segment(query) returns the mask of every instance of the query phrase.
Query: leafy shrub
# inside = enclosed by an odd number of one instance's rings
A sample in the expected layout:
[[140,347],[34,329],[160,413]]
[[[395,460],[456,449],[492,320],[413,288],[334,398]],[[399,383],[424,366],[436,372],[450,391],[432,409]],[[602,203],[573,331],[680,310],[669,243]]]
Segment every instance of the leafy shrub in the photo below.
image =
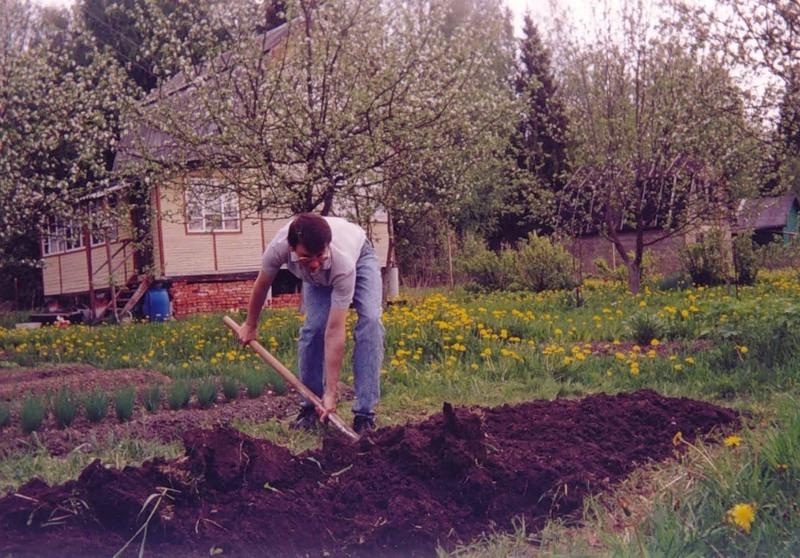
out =
[[754,248],[753,242],[749,235],[745,234],[740,234],[735,237],[733,241],[733,259],[736,281],[740,285],[754,285],[757,276],[759,265],[758,260],[758,256]]
[[480,240],[474,237],[466,237],[462,247],[462,256],[458,263],[459,272],[471,282],[470,290],[499,290],[520,289],[537,291],[569,288],[574,285],[572,277],[572,260],[570,255],[559,245],[548,238],[533,234],[519,244],[518,249],[504,248],[498,253],[493,252]]
[[28,434],[40,428],[45,416],[47,407],[45,399],[41,397],[28,394],[23,401],[20,414],[21,426],[24,433]]
[[633,338],[638,345],[648,345],[652,340],[661,338],[663,330],[662,324],[657,317],[649,314],[637,314],[631,318],[628,324]]
[[197,388],[197,398],[199,403],[202,408],[207,408],[216,402],[217,390],[214,378],[209,377],[202,381]]
[[501,290],[510,288],[515,272],[515,260],[513,251],[504,248],[499,255],[489,249],[483,241],[473,236],[468,236],[463,243],[461,251],[462,255],[457,264],[459,273],[463,275],[470,281],[481,288],[491,290]]
[[160,406],[161,389],[159,384],[153,384],[145,389],[142,395],[143,403],[148,412],[155,413]]
[[58,426],[63,428],[71,425],[77,413],[78,405],[78,400],[72,391],[65,386],[61,388],[53,400],[52,406],[55,419]]
[[238,398],[239,394],[240,388],[239,384],[236,378],[231,376],[224,376],[222,379],[222,390],[224,395],[227,400],[232,401]]
[[710,286],[724,284],[729,276],[728,269],[728,252],[725,248],[725,236],[723,232],[718,230],[712,230],[706,234],[701,241],[690,245],[683,249],[680,254],[683,265],[692,278],[695,285],[701,285]]
[[266,376],[257,371],[250,371],[244,375],[243,381],[246,388],[248,397],[253,398],[259,397],[263,392],[266,382]]
[[573,266],[572,257],[562,246],[554,242],[549,238],[531,234],[524,242],[520,243],[516,255],[517,283],[523,289],[537,292],[548,290],[570,289],[574,285],[572,270]]
[[187,379],[176,379],[170,387],[168,395],[168,404],[171,410],[177,410],[186,407],[190,401],[192,388],[191,381]]
[[10,419],[11,419],[9,406],[6,404],[0,404],[0,428],[10,425]]
[[108,397],[106,393],[99,389],[95,389],[87,395],[84,400],[84,405],[87,418],[90,422],[98,423],[106,416],[108,409]]
[[133,414],[136,393],[134,387],[130,386],[126,386],[118,390],[115,395],[115,410],[117,418],[122,422],[130,420]]

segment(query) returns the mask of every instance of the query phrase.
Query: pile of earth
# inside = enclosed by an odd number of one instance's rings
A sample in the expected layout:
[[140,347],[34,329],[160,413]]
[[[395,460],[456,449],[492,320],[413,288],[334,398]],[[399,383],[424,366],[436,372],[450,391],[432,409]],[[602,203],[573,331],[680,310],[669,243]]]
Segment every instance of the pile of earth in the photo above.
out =
[[736,412],[685,398],[665,398],[649,390],[628,394],[591,396],[581,400],[534,401],[519,405],[494,408],[454,408],[446,403],[442,412],[421,423],[382,429],[354,444],[335,438],[325,439],[322,449],[293,456],[288,450],[230,429],[192,430],[185,435],[186,456],[174,461],[153,460],[137,468],[109,469],[96,460],[76,480],[53,488],[36,479],[0,500],[0,555],[112,555],[140,531],[126,554],[135,555],[144,533],[148,555],[303,556],[434,556],[438,546],[449,550],[490,530],[509,530],[514,517],[523,516],[529,529],[539,529],[549,517],[576,517],[585,496],[608,487],[647,460],[662,460],[674,454],[673,436],[679,431],[687,441],[720,427],[732,427],[739,421]]

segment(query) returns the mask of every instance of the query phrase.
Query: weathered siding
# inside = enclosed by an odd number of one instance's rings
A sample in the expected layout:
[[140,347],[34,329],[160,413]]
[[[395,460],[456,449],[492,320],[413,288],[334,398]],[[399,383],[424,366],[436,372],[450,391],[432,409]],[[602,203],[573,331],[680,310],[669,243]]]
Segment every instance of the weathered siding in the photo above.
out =
[[[89,288],[88,268],[85,248],[77,250],[44,257],[43,277],[44,291],[44,296],[54,296],[62,294],[71,294],[88,292]],[[118,269],[114,270],[114,280],[116,285],[122,285],[133,273],[132,249],[129,245],[124,251],[116,255],[113,254],[123,245],[120,241],[111,243],[110,247],[113,258],[112,269],[124,261],[127,255],[127,261]],[[106,263],[108,255],[105,245],[100,245],[92,248],[92,266],[95,273],[93,281],[95,289],[108,288],[110,279]]]
[[[164,278],[259,271],[264,249],[280,228],[288,222],[289,218],[265,214],[260,221],[256,218],[241,219],[241,232],[189,233],[186,221],[183,196],[179,188],[162,187],[159,199],[159,211],[162,216],[160,229],[163,236],[160,242],[154,242],[154,254],[158,257],[163,248],[163,268],[160,275]],[[382,266],[386,263],[388,248],[388,228],[385,222],[375,222],[371,228],[371,236]]]

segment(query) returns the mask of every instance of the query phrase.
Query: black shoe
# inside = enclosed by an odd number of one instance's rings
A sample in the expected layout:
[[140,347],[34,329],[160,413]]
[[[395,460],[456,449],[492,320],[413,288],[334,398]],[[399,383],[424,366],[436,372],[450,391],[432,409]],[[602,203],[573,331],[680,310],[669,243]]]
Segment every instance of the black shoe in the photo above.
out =
[[358,434],[360,434],[375,430],[376,426],[375,421],[373,416],[365,415],[355,415],[353,422],[353,430]]
[[295,419],[290,423],[289,428],[296,430],[312,430],[316,428],[319,422],[318,416],[314,407],[310,406],[302,406],[300,411]]

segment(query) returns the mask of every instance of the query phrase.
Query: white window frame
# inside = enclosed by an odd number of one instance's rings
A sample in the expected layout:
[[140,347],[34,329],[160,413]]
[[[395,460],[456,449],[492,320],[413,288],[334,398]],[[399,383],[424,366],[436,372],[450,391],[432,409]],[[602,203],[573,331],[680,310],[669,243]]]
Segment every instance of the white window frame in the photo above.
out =
[[236,192],[220,191],[219,185],[223,182],[213,179],[190,179],[185,193],[185,211],[187,232],[194,234],[217,232],[228,233],[241,232],[241,217],[238,196]]
[[84,248],[84,240],[82,226],[78,220],[72,219],[63,220],[58,218],[50,219],[47,232],[42,239],[42,255],[47,256],[77,251]]
[[[106,242],[110,243],[115,242],[119,239],[119,224],[116,218],[114,218],[113,222],[106,227],[99,226],[99,222],[91,221],[91,241],[92,247],[101,246],[106,244]],[[90,202],[88,208],[90,218],[94,216],[96,208],[94,202]]]

